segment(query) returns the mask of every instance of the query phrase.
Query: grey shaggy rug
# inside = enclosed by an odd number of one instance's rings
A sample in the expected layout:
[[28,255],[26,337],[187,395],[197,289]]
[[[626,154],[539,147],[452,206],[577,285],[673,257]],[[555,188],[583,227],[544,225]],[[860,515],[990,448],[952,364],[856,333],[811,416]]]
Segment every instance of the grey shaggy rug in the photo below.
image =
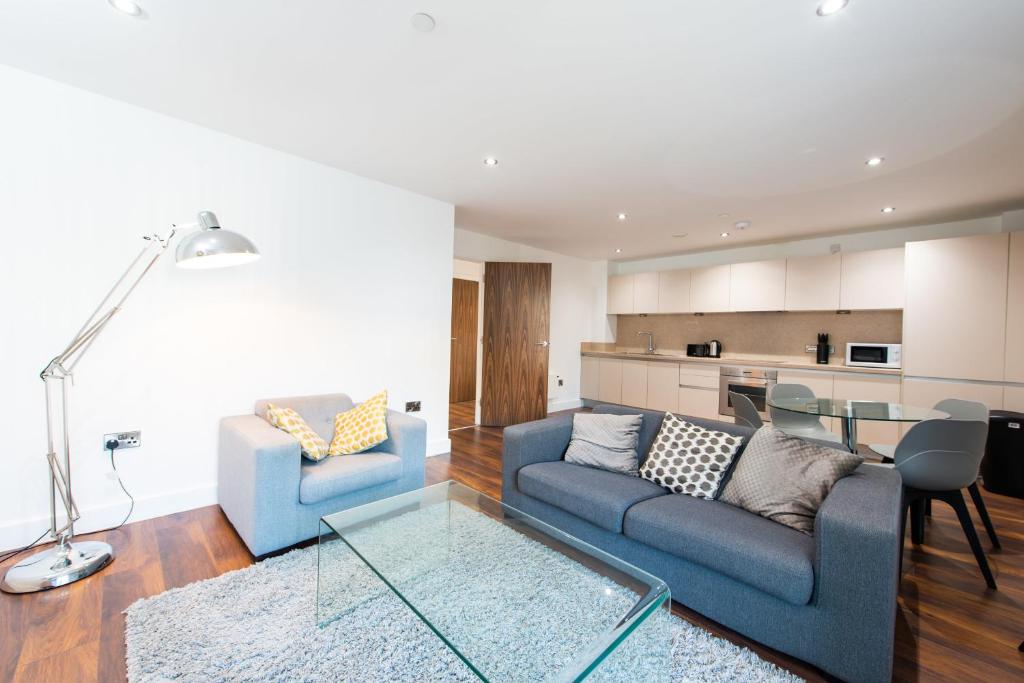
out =
[[[136,602],[126,612],[127,669],[129,682],[198,681],[476,681],[474,674],[401,600],[389,591],[342,542],[333,542],[321,547],[322,563],[332,569],[319,587],[317,580],[318,548],[303,549]],[[607,614],[623,614],[637,596],[539,543],[456,503],[408,513],[362,533],[373,533],[374,558],[390,565],[393,582],[493,681],[540,681],[549,680],[607,627]],[[640,627],[590,677],[598,681],[741,681],[790,683],[801,680],[751,653],[661,610]],[[438,523],[451,523],[452,533],[441,549],[435,539]],[[327,608],[322,628],[317,622],[317,591]],[[535,587],[532,591],[508,591],[510,585]]]

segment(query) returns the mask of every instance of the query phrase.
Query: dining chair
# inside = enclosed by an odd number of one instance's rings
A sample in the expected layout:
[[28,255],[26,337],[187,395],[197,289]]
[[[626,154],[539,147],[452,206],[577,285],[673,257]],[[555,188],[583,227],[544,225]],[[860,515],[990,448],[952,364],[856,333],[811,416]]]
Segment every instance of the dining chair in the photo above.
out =
[[735,423],[757,429],[763,426],[763,421],[754,404],[747,396],[736,392],[729,392],[730,403],[734,409]]
[[[769,410],[773,426],[788,434],[800,437],[807,437],[823,441],[842,443],[842,437],[828,430],[821,422],[819,416],[812,414],[807,414],[784,410],[769,406]],[[809,401],[818,400],[810,388],[801,384],[786,384],[776,384],[770,391],[769,399],[805,399]]]
[[[979,464],[984,453],[989,417],[988,407],[979,402],[956,399],[944,399],[934,405],[934,409],[949,414],[952,420],[972,420],[981,422],[986,425],[986,437],[978,444],[979,451],[978,458]],[[1002,548],[983,499],[976,478],[967,488],[976,509],[994,548]],[[896,446],[876,444],[869,444],[869,448],[883,456],[883,462],[887,457],[892,459]],[[930,500],[925,507],[925,514],[930,516]]]
[[896,447],[892,466],[899,471],[903,480],[904,494],[902,525],[905,534],[907,516],[911,517],[911,539],[915,545],[923,541],[924,503],[929,500],[942,500],[954,509],[977,562],[988,586],[996,590],[996,584],[977,535],[963,495],[962,490],[976,483],[988,425],[978,420],[937,419],[924,421],[913,425]]

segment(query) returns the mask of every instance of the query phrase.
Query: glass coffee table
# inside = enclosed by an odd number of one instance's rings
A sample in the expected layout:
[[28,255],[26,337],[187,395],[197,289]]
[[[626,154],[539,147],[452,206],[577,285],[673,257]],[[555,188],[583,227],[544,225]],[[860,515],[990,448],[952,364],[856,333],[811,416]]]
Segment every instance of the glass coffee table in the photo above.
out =
[[672,644],[669,590],[663,581],[555,528],[458,483],[451,481],[322,517],[319,538],[317,621],[321,628],[371,600],[396,595],[482,680],[580,681],[586,680],[669,680]]

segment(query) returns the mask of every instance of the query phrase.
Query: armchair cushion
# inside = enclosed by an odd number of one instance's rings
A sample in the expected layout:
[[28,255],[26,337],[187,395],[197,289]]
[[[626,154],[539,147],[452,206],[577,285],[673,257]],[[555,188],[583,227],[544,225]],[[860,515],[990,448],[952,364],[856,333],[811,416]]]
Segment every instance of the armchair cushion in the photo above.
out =
[[330,455],[335,456],[349,455],[365,451],[386,441],[388,437],[386,418],[388,410],[388,394],[384,389],[350,410],[338,413],[334,420],[334,433],[329,450]]
[[402,460],[399,456],[385,453],[374,452],[328,458],[320,462],[303,462],[299,488],[299,501],[304,504],[314,504],[333,497],[397,480],[402,476]]

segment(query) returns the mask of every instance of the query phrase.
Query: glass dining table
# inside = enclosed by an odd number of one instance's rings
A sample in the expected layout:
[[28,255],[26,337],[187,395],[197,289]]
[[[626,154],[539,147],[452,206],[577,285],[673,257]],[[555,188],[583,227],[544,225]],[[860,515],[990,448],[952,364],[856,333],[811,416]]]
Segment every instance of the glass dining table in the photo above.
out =
[[847,399],[769,398],[768,405],[777,409],[798,413],[839,418],[841,422],[843,443],[855,454],[857,450],[857,420],[897,422],[917,422],[933,419],[948,419],[950,414],[934,409],[898,403]]

